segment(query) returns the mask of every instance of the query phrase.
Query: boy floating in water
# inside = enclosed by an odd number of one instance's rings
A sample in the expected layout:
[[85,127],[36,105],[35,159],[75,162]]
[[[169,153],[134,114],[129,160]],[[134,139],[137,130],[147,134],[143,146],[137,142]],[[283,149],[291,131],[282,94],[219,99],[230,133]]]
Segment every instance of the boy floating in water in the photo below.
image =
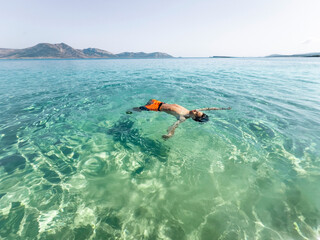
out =
[[[176,117],[177,121],[171,126],[167,129],[167,134],[162,136],[165,140],[173,136],[176,128],[178,127],[180,123],[184,122],[186,119],[191,118],[195,121],[200,122],[205,122],[209,121],[209,116],[204,113],[200,111],[215,110],[228,110],[232,109],[230,107],[226,108],[206,108],[191,110],[191,111],[177,104],[168,104],[154,99],[150,99],[147,104],[143,106],[133,108],[134,111],[139,111],[137,112],[146,111],[159,111],[167,113],[172,115]],[[131,114],[132,112],[127,110],[126,114]]]

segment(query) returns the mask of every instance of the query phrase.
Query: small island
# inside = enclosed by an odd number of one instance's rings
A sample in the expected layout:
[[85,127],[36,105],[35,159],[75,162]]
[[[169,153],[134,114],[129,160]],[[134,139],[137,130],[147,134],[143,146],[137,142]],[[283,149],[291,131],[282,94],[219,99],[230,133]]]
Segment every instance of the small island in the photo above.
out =
[[273,54],[265,57],[320,57],[320,52],[315,52],[317,53],[313,53],[297,54],[289,55]]
[[229,56],[211,56],[208,58],[233,58],[235,57]]

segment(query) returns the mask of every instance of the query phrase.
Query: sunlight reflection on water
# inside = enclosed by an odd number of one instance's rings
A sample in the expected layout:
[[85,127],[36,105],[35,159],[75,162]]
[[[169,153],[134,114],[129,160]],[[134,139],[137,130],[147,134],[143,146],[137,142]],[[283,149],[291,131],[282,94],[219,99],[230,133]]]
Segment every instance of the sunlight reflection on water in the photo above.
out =
[[[117,239],[316,239],[319,235],[320,207],[318,185],[320,178],[319,135],[320,97],[320,61],[316,59],[162,59],[156,60],[63,60],[1,61],[0,70],[0,237],[11,239]],[[223,107],[232,106],[232,111],[209,112],[210,120],[207,124],[199,124],[190,120],[179,126],[174,137],[165,142],[161,138],[168,126],[174,122],[174,118],[163,113],[145,112],[125,115],[127,109],[145,104],[151,97],[170,103],[177,103],[189,108],[217,106]]]

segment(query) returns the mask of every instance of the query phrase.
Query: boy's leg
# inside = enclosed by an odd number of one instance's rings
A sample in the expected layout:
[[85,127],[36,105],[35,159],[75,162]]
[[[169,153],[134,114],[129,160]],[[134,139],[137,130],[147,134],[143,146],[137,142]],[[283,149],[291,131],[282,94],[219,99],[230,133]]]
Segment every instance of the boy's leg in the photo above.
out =
[[[150,111],[146,106],[149,105],[153,104],[154,103],[154,99],[150,99],[145,106],[143,106],[137,107],[132,108],[133,111],[141,112],[142,111]],[[132,113],[131,110],[127,110],[126,112],[127,114],[131,114]]]
[[[140,112],[143,111],[148,111],[150,110],[145,107],[145,106],[141,106],[139,107],[135,107],[131,109],[134,111]],[[126,113],[128,114],[132,114],[132,111],[131,110],[127,110]]]

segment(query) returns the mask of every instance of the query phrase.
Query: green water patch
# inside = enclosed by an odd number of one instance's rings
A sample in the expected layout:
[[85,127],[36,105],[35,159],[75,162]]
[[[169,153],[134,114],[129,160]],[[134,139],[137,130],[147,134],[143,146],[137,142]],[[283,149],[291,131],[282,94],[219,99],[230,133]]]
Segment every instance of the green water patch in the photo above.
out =
[[276,136],[273,130],[264,124],[262,123],[249,123],[249,129],[251,129],[256,136],[258,138],[262,140],[267,139],[271,139]]
[[57,173],[53,170],[51,170],[49,165],[45,164],[44,166],[40,167],[40,170],[44,173],[43,177],[48,181],[51,183],[55,183],[53,184],[59,183],[61,182],[61,178],[60,178],[58,173]]
[[[32,191],[38,193],[36,194],[32,194],[29,198],[29,204],[30,206],[35,208],[40,211],[46,211],[58,209],[60,205],[62,202],[63,194],[64,194],[61,186],[59,185],[43,184],[39,184],[41,185],[36,185],[31,187]],[[39,197],[41,198],[41,202],[39,204]]]
[[167,162],[168,154],[170,149],[166,146],[160,142],[143,136],[138,129],[133,127],[134,122],[127,117],[121,117],[112,127],[107,130],[107,134],[111,135],[114,141],[120,143],[122,147],[126,149],[132,151],[137,149],[134,148],[138,147],[143,154],[144,158],[143,162],[143,166],[138,167],[132,174],[134,175],[139,174],[143,171],[145,167],[150,161],[150,157],[154,157],[161,162]]
[[0,199],[7,194],[8,193],[0,193]]
[[16,169],[24,170],[26,163],[26,159],[22,156],[18,154],[14,154],[2,158],[1,160],[0,158],[0,166],[4,167],[4,170],[9,174],[13,173]]
[[[0,146],[5,149],[11,146],[16,143],[17,143],[18,139],[18,134],[23,128],[23,124],[17,124],[1,129],[0,132]],[[3,149],[0,150],[3,151]]]
[[118,216],[117,218],[115,211],[111,209],[105,209],[104,212],[100,218],[100,222],[102,223],[106,223],[107,224],[111,227],[116,230],[120,230],[122,229],[122,225],[121,221]]
[[18,237],[17,233],[20,227],[20,225],[24,217],[25,213],[25,209],[24,205],[19,202],[12,202],[9,214],[7,216],[1,215],[0,216],[0,226],[2,226],[0,229],[0,236],[4,238],[5,238],[9,237],[13,239]]
[[74,235],[75,239],[84,240],[88,239],[92,234],[93,233],[93,229],[92,226],[88,225],[86,226],[79,227],[74,229]]
[[39,215],[36,211],[32,210],[34,211],[29,210],[29,212],[26,218],[25,219],[25,223],[23,227],[22,234],[24,236],[26,236],[25,240],[26,239],[35,239],[38,237],[39,231],[39,224],[37,218],[38,220]]

